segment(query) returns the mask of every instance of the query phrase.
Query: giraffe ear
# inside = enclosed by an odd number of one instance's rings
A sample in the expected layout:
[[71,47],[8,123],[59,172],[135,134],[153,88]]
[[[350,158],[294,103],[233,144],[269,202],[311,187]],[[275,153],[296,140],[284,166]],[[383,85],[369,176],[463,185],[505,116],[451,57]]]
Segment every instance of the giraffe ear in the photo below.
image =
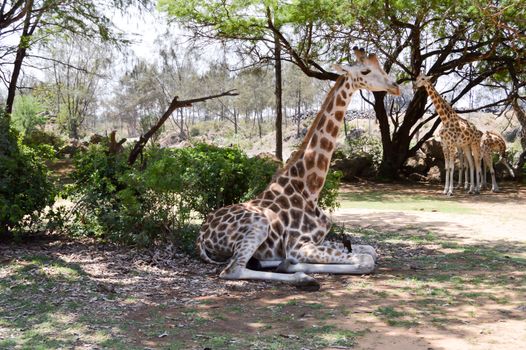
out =
[[337,73],[341,74],[345,74],[349,71],[350,67],[348,66],[337,64],[333,64],[332,67]]

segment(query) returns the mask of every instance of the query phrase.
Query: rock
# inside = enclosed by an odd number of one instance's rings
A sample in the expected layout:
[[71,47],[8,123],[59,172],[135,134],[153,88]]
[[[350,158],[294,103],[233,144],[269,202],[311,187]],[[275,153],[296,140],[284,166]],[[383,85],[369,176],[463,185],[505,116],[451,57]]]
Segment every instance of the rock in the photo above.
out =
[[428,168],[426,163],[425,158],[420,158],[419,156],[415,156],[407,159],[405,163],[404,162],[404,167],[409,168],[408,172],[411,174],[412,173],[425,174],[425,173]]
[[98,144],[102,142],[102,141],[106,139],[105,137],[99,134],[94,134],[90,137],[89,142],[89,144]]
[[426,158],[434,159],[443,161],[444,159],[441,143],[435,139],[431,139],[427,141],[422,145],[421,150],[426,156]]
[[179,144],[187,139],[186,138],[186,137],[179,132],[171,132],[166,134],[160,139],[159,143],[160,147],[164,148],[168,147],[172,147],[177,144]]
[[369,155],[365,156],[355,156],[351,158],[340,159],[336,159],[333,163],[332,168],[336,170],[340,170],[343,174],[342,179],[346,181],[355,181],[357,177],[369,177],[374,175],[375,171],[372,156]]
[[520,128],[518,127],[514,128],[514,129],[503,132],[502,135],[506,142],[511,143],[513,143],[516,139],[519,134],[520,130]]
[[433,183],[440,183],[441,181],[441,169],[437,166],[432,166],[427,173],[427,177],[426,178],[428,182]]
[[347,137],[348,140],[358,139],[366,133],[366,131],[360,128],[351,128],[353,129],[349,130]]
[[412,181],[423,182],[427,181],[427,178],[425,176],[418,173],[412,173],[408,176]]
[[261,152],[254,156],[254,158],[260,159],[275,163],[278,167],[279,167],[283,166],[283,162],[279,159],[272,153],[268,152]]

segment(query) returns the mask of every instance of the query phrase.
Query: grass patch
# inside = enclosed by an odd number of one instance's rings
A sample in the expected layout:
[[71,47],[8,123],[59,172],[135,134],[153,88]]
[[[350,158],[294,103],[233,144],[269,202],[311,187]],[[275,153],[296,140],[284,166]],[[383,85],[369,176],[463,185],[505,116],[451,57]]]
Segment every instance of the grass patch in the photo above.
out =
[[407,327],[407,328],[415,326],[418,324],[416,321],[407,319],[409,315],[405,313],[395,310],[393,307],[388,306],[384,307],[380,307],[373,313],[382,319],[391,326],[400,327]]
[[361,208],[387,210],[410,211],[435,211],[447,213],[468,214],[475,213],[475,210],[452,199],[440,197],[430,197],[426,195],[421,195],[398,193],[387,193],[384,191],[364,191],[360,192],[342,192],[339,197],[341,208]]

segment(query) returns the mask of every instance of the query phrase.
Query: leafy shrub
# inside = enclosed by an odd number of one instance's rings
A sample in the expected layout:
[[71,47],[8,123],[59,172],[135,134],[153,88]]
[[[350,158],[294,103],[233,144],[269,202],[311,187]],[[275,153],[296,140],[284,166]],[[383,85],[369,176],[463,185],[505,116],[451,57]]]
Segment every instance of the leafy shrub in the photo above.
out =
[[15,129],[21,133],[24,134],[34,131],[39,126],[45,124],[46,119],[43,113],[43,109],[39,101],[31,95],[21,95],[16,97],[13,108],[12,118],[12,124]]
[[382,145],[379,139],[366,135],[362,135],[351,139],[347,139],[345,144],[336,150],[333,156],[333,160],[339,159],[348,160],[358,158],[365,158],[370,159],[375,170],[378,170],[382,160]]
[[31,223],[46,206],[51,204],[53,200],[55,192],[54,187],[48,177],[46,168],[43,161],[35,150],[28,146],[23,144],[15,131],[12,130],[8,132],[7,139],[1,143],[9,143],[10,147],[6,148],[7,152],[0,152],[0,233],[6,233],[20,230],[27,223]]
[[23,143],[28,146],[35,150],[40,157],[46,159],[51,159],[56,158],[58,154],[60,149],[64,146],[64,141],[58,136],[52,133],[37,129],[33,129],[25,134],[23,138]]
[[[171,240],[185,250],[193,249],[199,223],[210,212],[222,206],[245,201],[255,196],[267,186],[278,167],[273,161],[257,158],[250,158],[237,148],[224,148],[203,144],[194,147],[175,149],[150,148],[145,156],[146,166],[141,168],[129,167],[124,156],[107,154],[105,145],[93,145],[76,158],[75,184],[69,192],[78,202],[75,213],[75,218],[70,228],[78,233],[91,235],[105,239],[139,245],[148,245],[157,240]],[[338,173],[331,173],[323,191],[323,198],[319,200],[322,206],[335,207],[339,180]]]
[[318,205],[322,208],[327,210],[331,212],[335,210],[340,204],[338,200],[339,187],[341,183],[341,179],[343,175],[341,171],[330,169],[327,175],[326,180],[318,201]]
[[346,152],[348,156],[353,155],[368,155],[372,156],[373,162],[377,167],[381,163],[382,157],[382,145],[380,140],[376,138],[367,135],[363,135],[359,137],[352,139],[348,139],[346,145]]
[[194,127],[193,126],[190,130],[190,136],[192,137],[196,137],[200,135],[200,130],[198,128]]

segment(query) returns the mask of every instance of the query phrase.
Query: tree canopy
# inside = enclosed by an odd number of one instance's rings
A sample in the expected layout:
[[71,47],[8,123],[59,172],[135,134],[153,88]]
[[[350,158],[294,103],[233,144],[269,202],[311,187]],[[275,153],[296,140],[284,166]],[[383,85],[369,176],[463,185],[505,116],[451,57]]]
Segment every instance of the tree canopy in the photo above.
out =
[[[383,59],[385,71],[398,77],[398,83],[410,82],[421,70],[433,76],[434,82],[443,77],[447,98],[454,104],[480,84],[497,75],[506,73],[510,61],[520,71],[524,71],[526,31],[525,19],[526,5],[520,0],[498,1],[374,1],[370,0],[352,1],[258,1],[195,1],[161,0],[158,7],[194,32],[196,38],[213,38],[253,45],[252,53],[259,53],[257,43],[265,45],[274,33],[278,36],[286,53],[283,59],[294,63],[308,76],[320,79],[336,80],[337,75],[324,68],[329,63],[350,60],[351,46],[358,45],[378,53]],[[407,157],[415,153],[433,134],[440,122],[435,113],[430,113],[425,92],[421,90],[414,93],[403,114],[390,115],[385,93],[375,93],[372,101],[381,130],[383,149],[382,175],[393,178]],[[477,109],[504,104],[506,98],[475,107]],[[422,136],[415,140],[417,134]]]

